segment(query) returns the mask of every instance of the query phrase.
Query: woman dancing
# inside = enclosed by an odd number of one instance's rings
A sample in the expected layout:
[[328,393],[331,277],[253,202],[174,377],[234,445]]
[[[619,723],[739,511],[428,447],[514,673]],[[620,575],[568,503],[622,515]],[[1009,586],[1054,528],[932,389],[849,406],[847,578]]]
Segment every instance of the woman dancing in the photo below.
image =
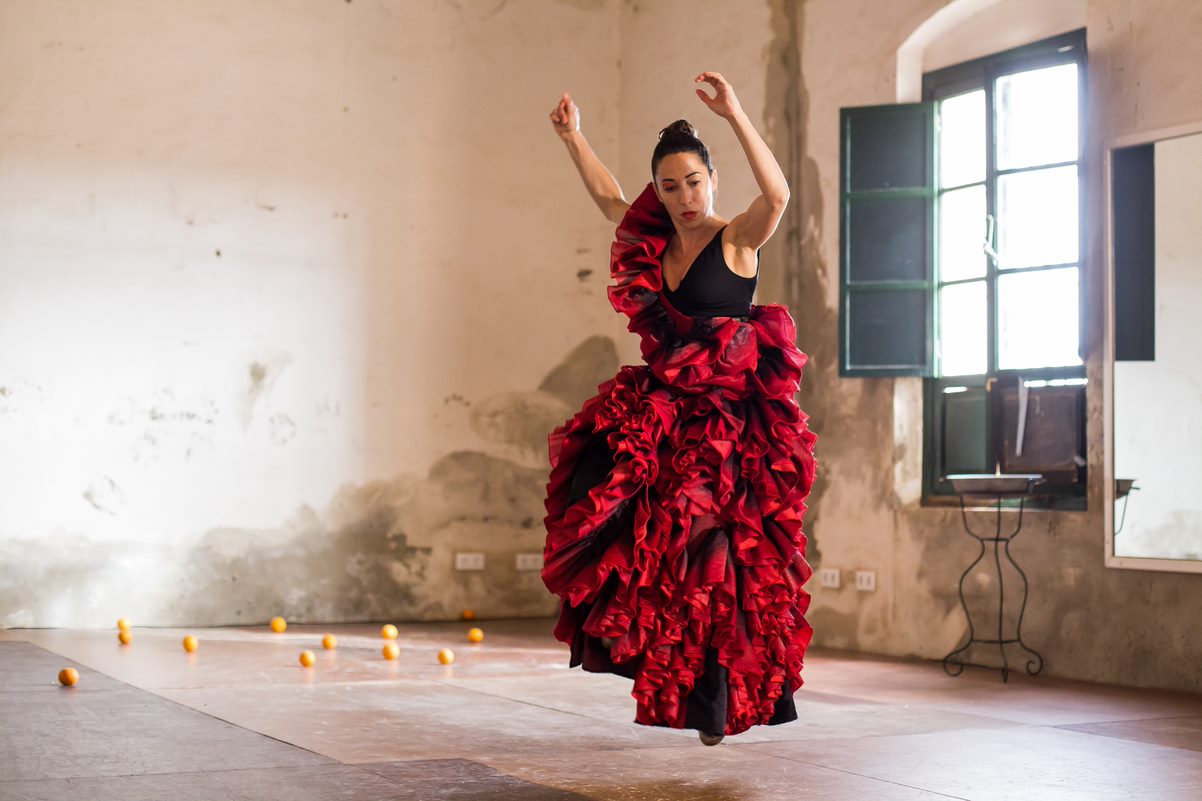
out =
[[631,677],[639,724],[696,729],[707,746],[757,725],[784,723],[798,718],[792,696],[802,683],[801,668],[813,631],[804,616],[811,598],[802,587],[813,571],[804,558],[803,515],[817,465],[813,452],[816,439],[795,399],[806,357],[795,345],[795,325],[785,306],[751,304],[758,279],[758,250],[774,233],[790,195],[785,177],[721,74],[706,71],[695,78],[716,92],[696,91],[708,109],[731,123],[761,192],[744,212],[727,221],[713,207],[718,173],[690,123],[680,120],[662,130],[651,159],[652,181],[633,203],[626,203],[622,190],[581,134],[578,109],[566,92],[550,115],[595,203],[618,227],[612,248],[609,299],[641,339],[642,365],[624,365],[575,416],[550,434],[544,584],[562,599],[554,636],[571,647],[570,666]]

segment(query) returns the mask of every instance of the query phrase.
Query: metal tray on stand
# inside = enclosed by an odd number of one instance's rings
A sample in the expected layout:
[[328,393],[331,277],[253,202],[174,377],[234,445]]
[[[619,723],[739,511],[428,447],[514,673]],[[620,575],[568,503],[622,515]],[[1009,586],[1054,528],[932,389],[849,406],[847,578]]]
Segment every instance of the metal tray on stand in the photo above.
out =
[[1044,478],[1042,474],[1035,473],[983,474],[950,474],[945,477],[953,486],[957,493],[974,495],[983,494],[993,495],[1004,494],[1029,494],[1034,485],[1042,482]]

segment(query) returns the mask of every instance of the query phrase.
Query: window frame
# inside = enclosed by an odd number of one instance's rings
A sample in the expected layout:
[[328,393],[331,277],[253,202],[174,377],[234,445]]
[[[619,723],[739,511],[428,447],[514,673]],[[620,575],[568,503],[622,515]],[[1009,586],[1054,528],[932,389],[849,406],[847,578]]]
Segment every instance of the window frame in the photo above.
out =
[[[998,171],[996,161],[994,86],[1000,76],[1068,63],[1078,64],[1078,147],[1077,151],[1078,189],[1078,355],[1083,363],[1073,366],[1003,370],[998,368],[997,291],[999,275],[1055,269],[1066,264],[1002,270],[986,258],[987,365],[985,374],[923,378],[923,405],[924,429],[922,505],[941,505],[954,500],[957,492],[942,476],[955,470],[944,470],[944,428],[947,404],[946,387],[965,386],[985,396],[984,458],[987,465],[998,464],[995,432],[998,423],[990,392],[996,382],[1020,376],[1025,380],[1084,379],[1086,375],[1085,355],[1089,349],[1086,341],[1087,295],[1085,200],[1091,174],[1085,160],[1085,115],[1087,67],[1086,33],[1084,28],[927,73],[923,77],[922,101],[932,103],[979,88],[985,91],[986,170],[984,180],[987,213],[997,220],[997,189],[999,176],[1049,168],[1058,165],[1046,164]],[[1086,509],[1086,475],[1083,467],[1076,482],[1042,486],[1038,497],[1027,501],[1028,506],[1082,510]],[[935,303],[936,343],[941,341],[943,332],[938,332],[940,288],[945,285],[939,277],[939,248],[935,243]],[[936,220],[942,188],[936,186]],[[1081,441],[1085,442],[1085,430],[1080,431]],[[1082,414],[1081,427],[1086,425]]]

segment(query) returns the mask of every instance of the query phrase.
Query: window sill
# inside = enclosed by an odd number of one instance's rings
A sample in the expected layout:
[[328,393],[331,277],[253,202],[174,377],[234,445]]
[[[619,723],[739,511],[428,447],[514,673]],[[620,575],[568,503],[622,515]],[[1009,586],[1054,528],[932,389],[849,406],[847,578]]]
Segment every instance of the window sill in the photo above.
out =
[[[1034,494],[1023,499],[1022,511],[1027,512],[1072,512],[1081,513],[1088,512],[1087,499],[1083,496],[1057,496]],[[924,495],[919,503],[920,508],[950,509],[959,509],[961,504],[959,495]],[[997,503],[986,496],[965,496],[965,509],[969,511],[997,511]],[[1002,505],[1002,513],[1017,513],[1020,507],[1018,498],[1004,498]]]

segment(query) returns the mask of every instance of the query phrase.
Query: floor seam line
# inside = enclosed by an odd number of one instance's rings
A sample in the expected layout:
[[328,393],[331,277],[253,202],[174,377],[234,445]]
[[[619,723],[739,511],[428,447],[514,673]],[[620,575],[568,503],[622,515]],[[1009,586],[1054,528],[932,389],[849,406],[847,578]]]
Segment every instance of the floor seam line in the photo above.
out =
[[492,698],[495,698],[563,714],[595,721],[607,723],[612,722],[603,718],[599,718],[582,713],[552,707],[521,699],[512,698],[504,695],[500,695],[483,690],[450,683],[440,680],[433,680],[438,685],[466,690]]
[[973,801],[971,799],[934,790],[867,774],[812,762],[780,754],[765,754],[767,756],[817,768],[828,770],[865,779],[923,792],[958,801]]

